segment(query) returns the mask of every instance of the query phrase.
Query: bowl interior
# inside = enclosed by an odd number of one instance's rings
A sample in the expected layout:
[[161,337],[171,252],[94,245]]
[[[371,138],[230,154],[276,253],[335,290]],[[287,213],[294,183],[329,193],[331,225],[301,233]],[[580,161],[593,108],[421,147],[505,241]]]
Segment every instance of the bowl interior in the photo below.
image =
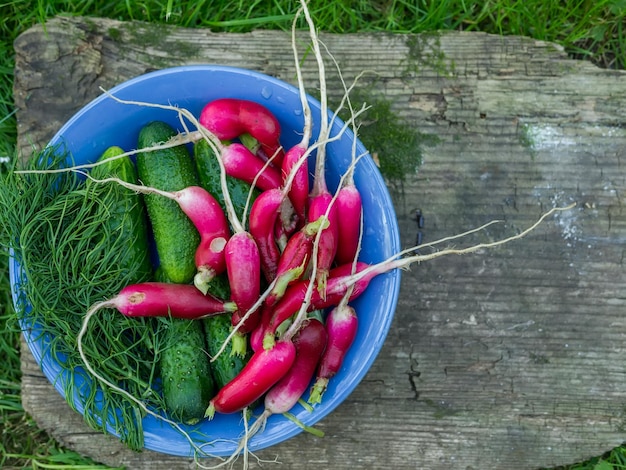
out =
[[[128,81],[110,90],[113,95],[123,99],[173,105],[187,109],[197,116],[206,102],[220,97],[235,97],[257,101],[269,108],[277,117],[283,128],[281,142],[286,149],[299,142],[303,121],[298,91],[295,87],[273,78],[250,70],[220,66],[200,65],[172,68],[150,73]],[[395,311],[400,283],[400,274],[398,270],[375,277],[365,292],[353,304],[359,317],[359,328],[356,339],[346,357],[341,371],[332,379],[320,405],[310,412],[298,405],[292,411],[304,424],[313,425],[332,411],[352,392],[370,368],[385,340]],[[82,109],[61,128],[49,145],[60,145],[70,152],[77,164],[93,161],[109,146],[117,145],[127,150],[136,149],[139,130],[150,121],[162,120],[182,131],[177,112],[119,103],[104,94]],[[355,181],[363,200],[364,230],[360,260],[370,263],[381,261],[400,250],[399,232],[393,204],[383,179],[372,159],[368,157],[361,160],[355,170]],[[243,431],[240,415],[219,415],[194,427],[183,427],[199,443],[219,439],[206,449],[212,455],[228,455],[235,449],[237,441]],[[168,425],[152,417],[145,417],[144,424],[146,449],[179,456],[193,456],[193,448],[184,436]],[[46,352],[46,338],[39,337],[37,325],[24,321],[22,326],[29,346],[44,373],[62,396],[68,372]],[[351,161],[353,134],[348,130],[340,140],[330,143],[327,148],[327,179],[330,191],[334,189]],[[274,416],[269,419],[265,431],[255,436],[249,444],[250,450],[258,450],[281,442],[301,432],[301,428],[282,416]],[[15,302],[21,301],[17,289],[23,274],[16,259],[11,258],[10,274]],[[319,129],[320,103],[309,96],[314,120],[313,142]],[[337,133],[343,123],[337,119],[333,124],[333,134]],[[77,395],[73,400],[78,410],[84,411]],[[357,156],[366,151],[358,141]]]

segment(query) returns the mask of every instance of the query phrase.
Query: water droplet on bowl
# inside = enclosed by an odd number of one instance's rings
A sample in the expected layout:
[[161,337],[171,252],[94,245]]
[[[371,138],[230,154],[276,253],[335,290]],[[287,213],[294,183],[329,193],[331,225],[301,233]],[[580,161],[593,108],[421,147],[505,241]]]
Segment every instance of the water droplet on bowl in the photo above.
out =
[[277,99],[278,103],[283,104],[285,103],[285,101],[284,97],[280,96],[279,96],[275,99]]
[[273,92],[271,88],[266,86],[267,87],[263,87],[261,91],[261,95],[266,99],[269,99],[272,95]]
[[298,116],[302,115],[302,110],[298,109],[296,109],[295,111],[294,109],[294,113],[297,117]]

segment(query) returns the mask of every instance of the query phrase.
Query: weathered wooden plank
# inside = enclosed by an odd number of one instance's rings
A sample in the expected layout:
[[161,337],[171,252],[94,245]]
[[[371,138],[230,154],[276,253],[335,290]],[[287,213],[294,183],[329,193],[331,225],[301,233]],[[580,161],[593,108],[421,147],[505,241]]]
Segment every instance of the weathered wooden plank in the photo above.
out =
[[[586,62],[569,60],[559,46],[519,37],[499,37],[476,33],[414,35],[323,35],[348,81],[364,70],[372,71],[365,80],[393,104],[394,111],[422,132],[439,138],[438,144],[424,148],[424,164],[395,197],[404,246],[414,243],[416,228],[411,211],[420,206],[426,218],[425,242],[452,235],[494,219],[505,221],[456,245],[501,238],[525,229],[546,209],[576,201],[579,207],[548,221],[527,238],[499,248],[463,257],[449,257],[421,264],[404,274],[399,305],[388,341],[366,379],[340,408],[318,426],[327,433],[323,440],[304,435],[258,454],[263,459],[277,458],[289,467],[314,468],[533,468],[572,463],[604,452],[625,441],[626,354],[625,285],[626,218],[624,212],[626,133],[626,73],[599,69]],[[190,63],[217,63],[253,68],[293,83],[294,72],[288,33],[257,31],[247,34],[225,34],[99,19],[59,18],[25,32],[17,41],[15,92],[21,149],[42,145],[70,115],[105,88],[152,69]],[[192,462],[148,452],[137,454],[125,449],[113,439],[90,431],[61,401],[24,350],[23,400],[25,408],[62,443],[107,464],[138,468],[189,468]],[[313,89],[317,84],[314,62],[304,61],[305,82]],[[330,77],[333,98],[341,94],[336,75]]]

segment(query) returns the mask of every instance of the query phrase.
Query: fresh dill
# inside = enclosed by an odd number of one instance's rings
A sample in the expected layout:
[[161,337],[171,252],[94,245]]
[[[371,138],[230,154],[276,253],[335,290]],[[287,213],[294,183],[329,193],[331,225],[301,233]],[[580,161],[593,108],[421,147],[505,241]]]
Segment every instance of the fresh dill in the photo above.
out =
[[[16,288],[20,295],[16,313],[23,326],[43,340],[46,353],[66,370],[68,379],[61,382],[67,401],[74,409],[76,397],[84,408],[84,420],[94,429],[112,431],[133,450],[143,449],[142,413],[136,405],[86,372],[76,346],[76,340],[85,313],[93,303],[112,297],[127,284],[145,281],[145,272],[129,270],[125,261],[128,254],[128,239],[116,229],[115,225],[107,223],[120,201],[120,191],[128,191],[117,185],[88,185],[73,173],[16,173],[14,168],[0,175],[0,223],[2,242],[19,264],[22,280]],[[157,367],[160,353],[163,347],[162,334],[168,323],[163,319],[126,317],[111,309],[105,309],[93,319],[83,345],[84,350],[100,374],[109,381],[118,384],[133,396],[142,398],[146,404],[157,411],[164,410],[162,399],[155,387],[159,373]],[[32,157],[25,163],[25,169],[42,169],[57,168],[67,160],[50,149]]]

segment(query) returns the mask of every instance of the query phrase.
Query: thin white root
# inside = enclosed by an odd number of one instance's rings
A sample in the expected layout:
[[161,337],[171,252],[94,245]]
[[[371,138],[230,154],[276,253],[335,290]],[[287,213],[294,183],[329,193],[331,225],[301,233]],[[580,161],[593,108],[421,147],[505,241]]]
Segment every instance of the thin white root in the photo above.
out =
[[89,320],[100,310],[104,308],[113,308],[114,304],[110,300],[95,303],[86,313],[77,336],[77,347],[84,366],[96,379],[107,386],[112,390],[122,395],[135,404],[145,413],[158,419],[170,425],[183,435],[188,441],[194,450],[202,455],[207,455],[194,441],[191,437],[178,423],[167,418],[162,415],[155,412],[146,406],[144,402],[135,397],[125,390],[100,375],[91,365],[84,351],[82,340],[87,331]]
[[303,10],[302,6],[294,16],[292,27],[292,48],[294,55],[294,63],[299,93],[302,109],[304,122],[303,135],[300,144],[306,147],[308,147],[312,132],[312,118],[311,111],[306,94],[299,59],[296,41],[296,24]]
[[208,470],[213,470],[227,466],[232,466],[242,455],[243,461],[243,469],[247,469],[249,465],[249,455],[255,455],[248,450],[248,445],[253,436],[264,429],[267,419],[272,414],[266,410],[256,420],[250,428],[249,426],[246,407],[242,412],[242,417],[244,428],[244,433],[241,437],[237,446],[230,456],[218,464],[209,466],[199,465],[202,468]]
[[127,189],[143,194],[153,194],[168,198],[168,199],[177,200],[175,193],[165,191],[152,187],[143,185],[133,184],[116,177],[109,177],[101,179],[94,178],[89,173],[78,170],[76,172],[81,174],[93,182],[102,184],[110,182],[115,183]]
[[171,140],[149,147],[129,151],[116,155],[91,163],[76,165],[69,167],[63,167],[54,169],[38,170],[15,170],[15,174],[48,174],[63,173],[71,171],[77,172],[83,170],[88,170],[95,167],[106,164],[115,160],[138,154],[175,147],[180,145],[180,142]]
[[[441,257],[454,254],[459,255],[473,253],[486,248],[493,248],[523,238],[538,227],[547,217],[557,212],[566,211],[576,207],[576,202],[564,207],[556,207],[542,214],[536,222],[521,232],[503,239],[487,243],[481,243],[468,247],[459,249],[451,248],[429,254],[421,255],[419,254],[400,258],[402,252],[403,254],[413,251],[424,245],[416,246],[395,254],[383,261],[367,268],[352,276],[351,282],[355,282],[367,276],[373,272],[380,271],[381,266],[386,266],[391,269],[407,269],[412,263],[427,261]],[[456,237],[477,231],[481,228],[468,231]],[[492,224],[491,222],[482,226],[483,228]]]
[[455,235],[449,236],[427,243],[423,243],[418,246],[414,246],[401,251],[397,253],[394,257],[395,258],[409,254],[414,254],[417,248],[421,249],[424,248],[431,247],[453,240],[457,239],[482,231],[488,227],[495,224],[505,222],[502,220],[492,220],[478,227]]
[[[358,74],[353,81],[350,87],[347,86],[338,63],[333,55],[324,43],[321,43],[334,64],[341,82],[344,89],[344,96],[342,100],[342,105],[344,100],[346,101],[351,116],[354,116],[354,109],[349,95],[365,72],[363,71]],[[354,137],[352,143],[352,158],[356,159],[356,150],[358,130],[359,126],[353,120],[353,131]],[[352,165],[347,172],[346,184],[354,184],[354,171],[355,165]]]
[[[541,215],[537,221],[529,227],[518,234],[507,237],[507,238],[487,243],[482,243],[461,249],[455,249],[451,248],[435,253],[421,256],[419,255],[415,256],[415,261],[425,261],[449,254],[454,254],[461,255],[475,252],[481,249],[496,247],[523,238],[538,227],[545,219],[554,213],[573,209],[576,205],[576,202],[564,207],[557,207],[553,208]],[[471,233],[477,230],[470,230],[460,235],[462,236]],[[483,226],[483,228],[492,224],[488,223]]]
[[[328,116],[326,78],[324,61],[320,49],[318,36],[314,22],[309,11],[305,0],[301,0],[302,10],[305,16],[308,25],[314,53],[318,66],[320,93],[320,139],[325,141],[328,137],[328,131],[329,127]],[[315,177],[316,183],[324,174],[325,147],[324,144],[318,148]],[[323,177],[318,184],[323,184]]]

